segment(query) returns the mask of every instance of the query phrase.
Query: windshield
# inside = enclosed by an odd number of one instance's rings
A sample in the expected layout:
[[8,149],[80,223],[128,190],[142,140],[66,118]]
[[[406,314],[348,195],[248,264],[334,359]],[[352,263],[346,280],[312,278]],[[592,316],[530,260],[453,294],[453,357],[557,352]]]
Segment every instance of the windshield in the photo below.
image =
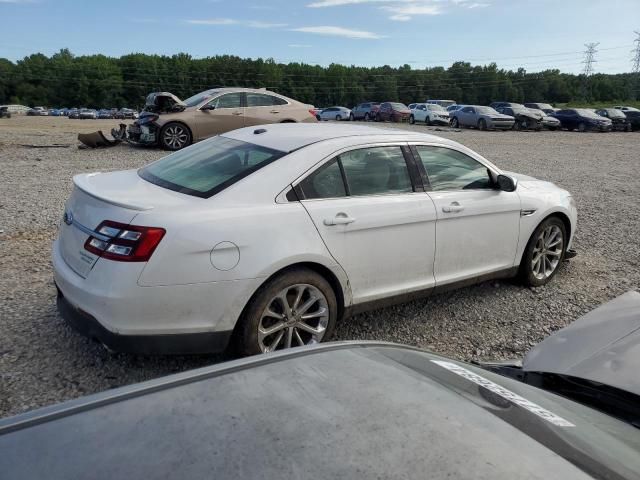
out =
[[440,105],[434,104],[428,104],[427,107],[429,110],[439,112],[446,112],[445,108]]
[[216,92],[216,90],[207,90],[207,91],[196,94],[190,97],[183,101],[187,107],[191,107],[196,106],[208,99],[212,97]]
[[621,111],[614,109],[607,109],[603,111],[606,112],[610,118],[626,118],[625,114]]
[[218,136],[174,153],[143,168],[138,171],[140,177],[152,183],[171,190],[203,198],[209,198],[241,179],[283,156],[286,153],[221,136]]
[[581,116],[591,118],[595,118],[599,119],[603,117],[597,114],[593,111],[588,109],[576,109],[575,111]]
[[484,114],[498,115],[499,113],[494,109],[490,107],[482,106],[477,106],[479,107],[475,107],[477,112],[477,113]]

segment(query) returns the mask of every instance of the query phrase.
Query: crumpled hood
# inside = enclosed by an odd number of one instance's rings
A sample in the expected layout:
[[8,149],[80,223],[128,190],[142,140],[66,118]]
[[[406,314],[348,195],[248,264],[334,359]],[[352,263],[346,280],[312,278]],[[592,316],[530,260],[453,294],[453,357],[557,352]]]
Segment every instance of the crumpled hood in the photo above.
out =
[[604,304],[548,337],[529,351],[523,362],[523,370],[530,372],[543,372],[576,377],[608,385],[640,396],[640,376],[637,369],[640,364],[640,292],[630,291]]
[[152,92],[146,97],[144,111],[155,113],[167,113],[183,111],[187,106],[183,101],[173,94],[169,92]]

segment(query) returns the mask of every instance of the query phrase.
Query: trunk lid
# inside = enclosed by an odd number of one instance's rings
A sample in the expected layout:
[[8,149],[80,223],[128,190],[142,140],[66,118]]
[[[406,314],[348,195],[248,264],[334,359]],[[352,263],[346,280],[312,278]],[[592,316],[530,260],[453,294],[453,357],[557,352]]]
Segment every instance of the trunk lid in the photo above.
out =
[[140,178],[135,170],[107,173],[95,173],[78,175],[73,178],[74,186],[72,193],[65,205],[65,210],[59,231],[58,239],[61,256],[70,268],[84,279],[100,258],[84,248],[84,244],[91,234],[105,219],[129,225],[139,213],[163,206],[176,206],[191,201],[186,196],[154,185]]

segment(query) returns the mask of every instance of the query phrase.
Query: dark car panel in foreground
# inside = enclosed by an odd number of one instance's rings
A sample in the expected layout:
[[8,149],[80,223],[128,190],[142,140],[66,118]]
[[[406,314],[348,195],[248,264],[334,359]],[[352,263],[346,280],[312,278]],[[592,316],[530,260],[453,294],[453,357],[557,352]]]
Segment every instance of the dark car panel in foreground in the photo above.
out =
[[196,370],[99,394],[0,421],[0,470],[7,479],[134,478],[308,478],[475,478],[509,479],[637,478],[640,474],[640,432],[632,426],[574,402],[480,368],[440,357],[417,349],[389,344],[361,343],[329,344],[260,356]]

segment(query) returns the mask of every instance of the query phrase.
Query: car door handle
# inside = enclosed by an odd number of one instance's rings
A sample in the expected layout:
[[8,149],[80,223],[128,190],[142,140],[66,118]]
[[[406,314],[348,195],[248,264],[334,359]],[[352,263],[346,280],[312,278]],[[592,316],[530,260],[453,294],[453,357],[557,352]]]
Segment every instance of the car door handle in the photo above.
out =
[[323,223],[326,226],[342,225],[346,225],[355,222],[355,218],[350,217],[344,213],[338,213],[334,218],[324,219]]
[[280,113],[279,110],[272,110],[269,112],[275,114]]
[[242,112],[233,112],[232,115],[238,116],[242,115]]
[[460,212],[464,210],[464,207],[457,202],[452,202],[450,205],[442,207],[442,211],[446,213],[456,213]]

